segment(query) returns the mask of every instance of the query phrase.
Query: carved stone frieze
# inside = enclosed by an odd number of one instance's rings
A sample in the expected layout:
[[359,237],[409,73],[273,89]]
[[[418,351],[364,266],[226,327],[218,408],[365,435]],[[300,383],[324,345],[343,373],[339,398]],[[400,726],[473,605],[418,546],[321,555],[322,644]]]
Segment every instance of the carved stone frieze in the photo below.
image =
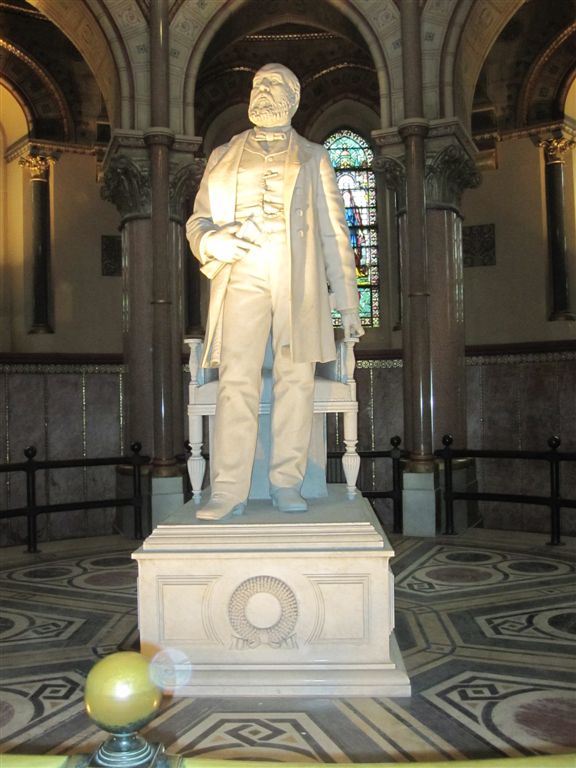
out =
[[454,144],[446,147],[436,154],[427,156],[425,174],[427,205],[432,205],[436,203],[453,206],[459,208],[462,194],[464,189],[478,187],[481,181],[481,176],[475,164],[470,157],[460,146]]
[[150,174],[148,169],[141,166],[125,155],[119,154],[111,159],[105,172],[101,191],[101,195],[103,199],[114,204],[122,216],[138,214],[144,216],[150,216],[151,204]]

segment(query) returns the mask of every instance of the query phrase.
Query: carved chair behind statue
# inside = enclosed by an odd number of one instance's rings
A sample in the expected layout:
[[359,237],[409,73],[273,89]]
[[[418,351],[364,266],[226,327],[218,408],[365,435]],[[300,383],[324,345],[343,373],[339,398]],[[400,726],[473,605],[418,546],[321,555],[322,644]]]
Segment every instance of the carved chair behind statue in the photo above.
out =
[[[327,458],[326,415],[330,413],[343,413],[343,440],[346,449],[342,459],[348,497],[353,498],[357,493],[356,484],[361,460],[356,450],[357,438],[358,403],[356,397],[354,346],[356,339],[337,341],[337,357],[335,361],[316,365],[314,404],[314,421],[306,474],[302,490],[304,496],[308,498],[326,496],[326,462]],[[204,419],[208,418],[209,435],[216,408],[218,381],[217,369],[205,369],[200,367],[203,347],[203,339],[191,338],[185,340],[190,349],[189,367],[190,373],[188,413],[190,453],[188,460],[188,468],[194,500],[200,503],[206,468],[206,460],[202,454],[204,442]],[[259,413],[259,434],[249,499],[269,499],[268,470],[269,446],[270,442],[269,429],[272,387],[272,357],[269,343],[263,367],[262,386]]]

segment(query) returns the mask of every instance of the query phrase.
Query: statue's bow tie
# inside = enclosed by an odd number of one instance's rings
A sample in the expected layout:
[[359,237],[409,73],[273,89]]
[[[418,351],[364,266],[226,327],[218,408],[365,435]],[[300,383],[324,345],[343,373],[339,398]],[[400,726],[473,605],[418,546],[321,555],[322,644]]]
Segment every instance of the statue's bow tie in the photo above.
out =
[[280,131],[281,132],[254,131],[254,137],[256,141],[265,141],[267,142],[285,140],[286,138],[286,132]]

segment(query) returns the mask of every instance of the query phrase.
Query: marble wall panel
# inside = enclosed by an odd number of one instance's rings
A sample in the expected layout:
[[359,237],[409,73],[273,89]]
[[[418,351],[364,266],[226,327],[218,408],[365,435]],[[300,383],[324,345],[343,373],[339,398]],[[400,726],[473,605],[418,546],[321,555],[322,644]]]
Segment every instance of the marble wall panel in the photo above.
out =
[[563,431],[562,416],[559,410],[559,390],[558,367],[554,362],[546,366],[530,364],[519,366],[521,383],[520,400],[521,413],[519,420],[519,438],[522,448],[528,450],[546,450],[548,438]]
[[[86,511],[84,524],[86,532],[84,536],[96,536],[109,535],[116,532],[115,525],[116,512],[114,508],[109,509],[99,509]],[[116,495],[114,490],[113,494],[105,494],[113,498]]]
[[478,449],[483,441],[483,401],[482,397],[483,377],[483,366],[477,365],[471,365],[466,367],[467,420],[467,447],[471,449]]
[[550,520],[550,513],[548,508],[540,505],[530,505],[526,504],[521,506],[521,519],[519,525],[519,530],[522,530],[546,534],[550,534],[551,529]]
[[481,403],[483,415],[483,442],[492,449],[511,449],[518,448],[519,408],[519,396],[520,376],[517,367],[510,365],[491,365],[486,366],[481,394]]
[[562,441],[562,449],[568,451],[576,451],[576,361],[562,360],[556,363],[556,369],[558,385],[558,410],[561,417],[561,423],[559,431]]
[[356,373],[357,391],[357,397],[359,405],[358,428],[359,443],[358,447],[363,450],[367,450],[371,447],[373,436],[371,421],[372,405],[373,379],[373,370],[366,367],[357,369]]
[[37,451],[37,459],[46,459],[46,389],[48,377],[41,374],[14,373],[8,377],[7,395],[8,421],[8,440],[6,456],[9,452],[9,460],[13,462],[24,461],[23,451],[28,446],[34,446]]
[[[522,514],[521,505],[515,503],[483,502],[479,502],[479,512],[485,528],[503,530],[521,530],[522,518]],[[480,486],[481,491],[484,486]]]
[[374,380],[374,402],[373,406],[375,439],[376,449],[388,450],[391,446],[390,441],[392,437],[397,436],[403,437],[404,431],[404,423],[402,402],[403,398],[403,384],[402,369],[397,367],[391,368],[376,368]]
[[86,451],[89,457],[93,458],[118,455],[122,455],[121,433],[120,396],[120,384],[118,375],[110,373],[86,375],[85,382]]
[[[38,460],[46,457],[45,405],[45,376],[40,374],[29,375],[17,372],[3,375],[3,385],[4,398],[2,416],[4,427],[1,462],[25,462],[24,449],[28,446],[35,446]],[[0,500],[0,508],[11,509],[26,506],[26,475],[22,472],[1,475],[2,493]],[[27,532],[27,522],[25,517],[2,520],[0,540],[3,544],[20,544],[26,540]],[[36,493],[37,503],[44,503],[47,495],[47,478],[45,472],[38,472],[36,476]],[[40,516],[37,521],[39,533],[47,528],[46,516]]]
[[[77,373],[62,373],[48,377],[46,396],[47,450],[50,459],[75,459],[87,457],[86,383],[86,378],[82,370]],[[52,469],[49,473],[49,503],[58,503],[77,500],[81,501],[87,498],[87,470],[83,468],[72,468],[68,469]],[[87,535],[88,528],[87,519],[91,513],[83,509],[64,513],[53,513],[47,516],[50,528],[49,538],[69,538]]]
[[[98,373],[85,376],[85,413],[86,435],[86,454],[88,458],[96,458],[122,455],[123,416],[120,412],[121,402],[121,382],[118,374],[108,373]],[[115,498],[117,494],[116,485],[116,467],[95,467],[86,469],[86,496],[90,500]],[[102,535],[113,531],[114,510],[102,509],[87,511],[86,520],[87,535]]]
[[[64,373],[56,376],[49,376],[47,380],[46,407],[47,437],[47,455],[51,460],[81,458],[85,457],[85,426],[83,408],[84,397],[82,375]],[[84,469],[55,469],[49,471],[49,501],[55,503],[84,498]],[[68,525],[72,535],[83,535],[74,532],[82,527],[83,513],[72,512],[65,515],[56,514],[51,516],[54,526],[65,534]]]

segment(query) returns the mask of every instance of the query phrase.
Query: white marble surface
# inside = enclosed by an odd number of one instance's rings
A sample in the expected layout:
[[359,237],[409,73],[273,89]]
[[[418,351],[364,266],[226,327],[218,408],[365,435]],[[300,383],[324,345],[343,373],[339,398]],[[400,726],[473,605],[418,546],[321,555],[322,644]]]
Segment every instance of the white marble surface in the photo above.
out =
[[188,504],[157,528],[133,556],[138,562],[139,623],[142,652],[156,659],[160,677],[164,676],[166,686],[185,696],[275,696],[279,695],[378,696],[410,695],[410,684],[393,636],[394,618],[393,578],[388,564],[394,553],[365,498],[347,499],[345,486],[330,486],[329,497],[312,501],[309,513],[288,515],[275,512],[267,502],[251,502],[244,516],[214,523],[195,521]]

